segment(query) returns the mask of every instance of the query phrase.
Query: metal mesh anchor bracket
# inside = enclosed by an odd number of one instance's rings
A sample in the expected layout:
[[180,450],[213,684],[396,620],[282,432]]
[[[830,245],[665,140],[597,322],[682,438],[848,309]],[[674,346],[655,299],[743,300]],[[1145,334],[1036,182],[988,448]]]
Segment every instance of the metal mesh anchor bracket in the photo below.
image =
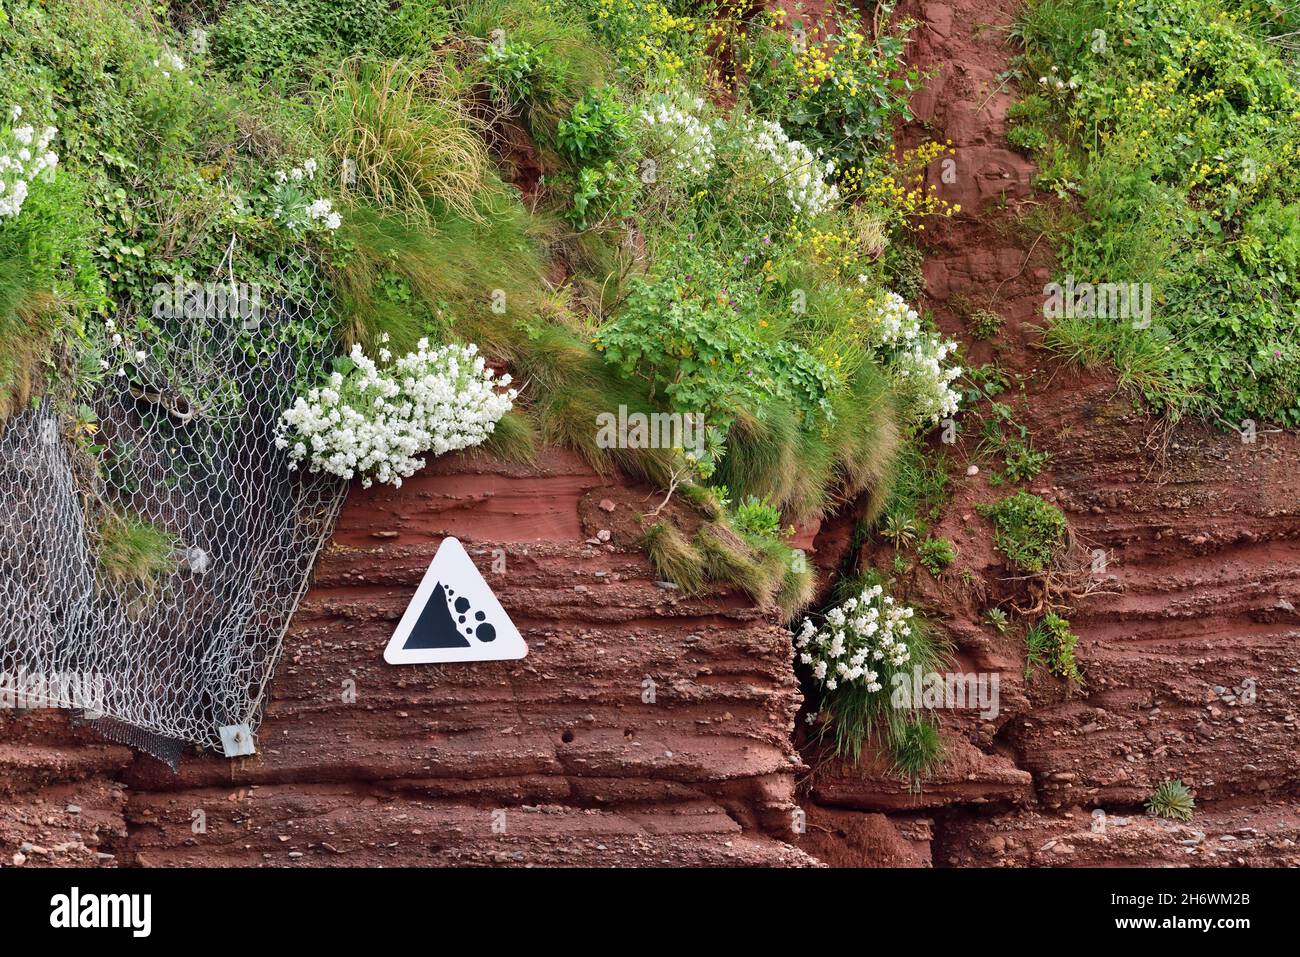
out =
[[222,726],[218,728],[225,756],[231,758],[253,755],[256,751],[253,734],[248,723],[234,725]]

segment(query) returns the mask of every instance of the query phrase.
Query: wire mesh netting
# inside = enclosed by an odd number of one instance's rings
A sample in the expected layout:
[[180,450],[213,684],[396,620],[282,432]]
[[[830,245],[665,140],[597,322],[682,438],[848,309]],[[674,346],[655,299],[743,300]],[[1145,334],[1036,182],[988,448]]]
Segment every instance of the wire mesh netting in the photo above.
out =
[[285,283],[275,294],[195,285],[174,299],[182,310],[153,308],[156,331],[145,350],[129,354],[89,399],[98,428],[91,441],[72,437],[74,414],[48,399],[11,420],[0,434],[0,673],[39,689],[33,676],[66,693],[68,675],[82,681],[80,699],[31,702],[76,709],[104,735],[153,753],[174,766],[185,743],[222,748],[221,727],[258,725],[286,628],[306,586],[315,557],[331,532],[347,485],[333,476],[290,470],[287,453],[276,447],[276,425],[301,384],[326,368],[331,353],[327,303],[312,292],[318,282]]

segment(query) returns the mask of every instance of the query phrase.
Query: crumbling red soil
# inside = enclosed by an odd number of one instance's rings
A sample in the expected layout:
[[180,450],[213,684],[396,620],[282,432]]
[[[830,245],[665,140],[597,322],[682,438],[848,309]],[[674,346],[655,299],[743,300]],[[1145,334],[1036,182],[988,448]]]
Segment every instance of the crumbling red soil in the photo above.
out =
[[[1101,374],[1067,369],[1040,348],[1042,286],[1052,278],[1051,237],[1028,233],[1021,217],[1035,202],[1030,161],[1006,146],[1006,31],[1018,4],[1007,0],[908,3],[898,12],[921,20],[911,57],[939,72],[915,101],[911,143],[929,135],[954,141],[957,179],[945,184],[937,162],[930,180],[964,212],[927,230],[926,305],[947,332],[963,335],[960,298],[1004,315],[997,361],[1026,378],[1016,414],[1053,459],[1030,487],[1065,509],[1082,548],[1104,550],[1106,591],[1070,611],[1087,687],[1073,694],[1042,674],[1026,682],[1020,634],[998,635],[980,621],[986,602],[1012,587],[972,506],[1004,492],[964,472],[975,443],[968,435],[951,449],[956,493],[936,533],[955,541],[958,562],[937,581],[920,571],[913,598],[938,616],[956,649],[956,669],[999,673],[1002,711],[990,721],[965,711],[941,713],[949,759],[916,795],[872,761],[852,769],[805,748],[810,772],[790,743],[800,697],[787,634],[734,593],[689,597],[659,583],[631,542],[637,508],[652,509],[659,497],[552,451],[532,470],[459,455],[440,460],[400,490],[355,490],[288,639],[256,758],[185,757],[179,775],[124,748],[102,744],[49,711],[0,718],[0,865],[724,864],[905,866],[1300,865],[1297,638],[1300,634],[1300,445],[1294,435],[1262,432],[1253,444],[1190,422],[1167,431]],[[398,669],[382,663],[384,644],[442,536],[462,539],[531,646],[524,661]],[[1198,812],[1187,826],[1151,819],[1140,806],[1159,781],[1177,776],[1196,789]],[[853,523],[842,515],[800,535],[821,568],[838,565]],[[503,549],[507,571],[492,574],[493,549]],[[992,347],[976,345],[973,361],[989,361]],[[655,703],[642,701],[647,676],[654,681]]]

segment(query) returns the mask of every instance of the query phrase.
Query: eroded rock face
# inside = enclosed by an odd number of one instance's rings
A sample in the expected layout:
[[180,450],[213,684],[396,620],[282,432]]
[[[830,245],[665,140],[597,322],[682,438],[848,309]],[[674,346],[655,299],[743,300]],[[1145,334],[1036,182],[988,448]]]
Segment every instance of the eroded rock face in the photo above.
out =
[[[629,547],[634,508],[652,509],[660,497],[596,474],[572,456],[550,451],[536,468],[509,467],[486,457],[445,457],[399,489],[354,490],[288,636],[255,757],[233,763],[216,756],[186,756],[178,776],[150,759],[95,743],[50,712],[3,719],[6,807],[0,819],[0,857],[7,865],[24,841],[45,849],[21,862],[93,863],[96,852],[116,855],[110,863],[146,865],[708,864],[801,865],[812,861],[780,838],[790,830],[797,759],[789,741],[800,694],[792,674],[789,634],[741,598],[724,594],[690,598],[656,580],[643,555]],[[383,649],[439,544],[446,534],[460,538],[530,646],[528,658],[515,662],[393,667],[382,662]],[[68,843],[79,832],[87,849]]]
[[[1260,431],[1252,439],[1185,420],[1176,429],[1141,413],[1106,373],[1080,373],[1041,349],[1043,286],[1054,277],[1051,238],[1023,228],[1023,204],[1050,201],[1032,191],[1033,164],[1006,148],[1007,110],[1017,95],[1001,78],[1012,52],[1003,38],[1020,5],[1012,0],[903,3],[898,14],[920,20],[909,58],[939,72],[912,104],[919,123],[905,132],[907,142],[950,138],[956,152],[950,178],[939,161],[927,171],[927,187],[964,210],[927,230],[924,305],[947,333],[968,340],[962,309],[993,308],[1005,321],[996,343],[972,342],[968,366],[995,360],[1025,384],[1004,397],[1051,460],[1028,487],[1066,512],[1083,560],[1100,558],[1087,581],[1097,592],[1068,611],[1086,686],[1073,692],[1041,672],[1026,680],[1022,629],[1001,635],[982,620],[982,611],[1013,586],[973,505],[1008,493],[965,469],[978,441],[968,412],[965,438],[952,450],[952,501],[932,534],[954,541],[958,561],[937,580],[918,571],[912,598],[940,619],[955,648],[954,671],[999,674],[1001,712],[987,721],[969,710],[940,712],[949,759],[914,795],[876,762],[853,768],[810,752],[810,798],[839,821],[802,845],[827,860],[861,859],[863,847],[887,848],[887,840],[863,838],[890,826],[914,828],[917,813],[930,814],[929,856],[935,866],[1052,866],[1113,864],[1300,865],[1300,614],[1300,442],[1294,434]],[[1197,791],[1198,811],[1189,825],[1154,820],[1142,808],[1160,781],[1179,778]]]

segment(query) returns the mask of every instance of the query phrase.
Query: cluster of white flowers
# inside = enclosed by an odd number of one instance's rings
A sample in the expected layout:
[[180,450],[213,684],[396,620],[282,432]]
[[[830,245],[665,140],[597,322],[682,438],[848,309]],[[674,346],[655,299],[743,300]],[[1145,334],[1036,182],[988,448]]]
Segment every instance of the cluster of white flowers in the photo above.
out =
[[[890,292],[883,301],[871,300],[872,313],[866,317],[868,343],[875,349],[886,367],[903,386],[911,402],[917,421],[935,424],[945,417],[955,414],[959,407],[960,395],[951,385],[962,373],[960,365],[944,366],[944,360],[957,350],[957,344],[923,330],[919,314],[898,295]],[[860,276],[859,281],[865,283],[868,277]]]
[[[891,292],[886,294],[883,302],[875,299],[869,300],[870,313],[865,318],[868,329],[868,342],[875,348],[888,348],[908,343],[916,339],[921,331],[920,317],[916,310],[910,307],[902,297]],[[871,280],[864,275],[858,277],[860,283],[866,284]]]
[[873,585],[829,611],[820,629],[808,618],[793,642],[802,663],[811,667],[815,678],[829,690],[835,690],[842,684],[861,683],[868,692],[880,691],[883,686],[879,669],[886,665],[899,669],[910,660],[910,650],[906,640],[911,634],[912,608],[895,604],[892,596],[884,595],[881,585]]
[[165,78],[171,78],[173,73],[182,73],[186,68],[186,63],[180,56],[170,51],[164,51],[160,57],[153,60],[153,66],[159,70]]
[[892,372],[908,389],[914,413],[918,421],[927,422],[932,425],[957,412],[960,404],[960,393],[952,388],[952,384],[960,375],[963,369],[956,365],[944,367],[944,360],[956,350],[957,344],[951,341],[944,341],[928,333],[920,336],[909,348],[895,355],[892,364]]
[[[59,156],[49,148],[58,130],[50,125],[38,134],[32,125],[14,126],[6,134],[0,134],[0,220],[18,215],[28,195],[30,185],[39,176],[52,177],[59,162]],[[21,106],[13,105],[8,112],[10,123],[17,123],[23,114]]]
[[332,201],[327,198],[312,198],[305,193],[305,184],[315,179],[318,168],[317,160],[309,158],[300,165],[287,170],[277,170],[274,176],[276,185],[271,194],[275,204],[272,213],[273,218],[290,229],[299,230],[318,225],[333,231],[341,226],[341,216],[333,207]]
[[783,190],[792,210],[796,215],[814,216],[832,207],[839,199],[838,188],[827,181],[834,171],[834,162],[821,160],[813,151],[799,141],[790,139],[778,123],[772,121],[747,119],[742,129],[744,136],[743,148],[751,157],[767,166],[771,171],[769,178],[773,185]]
[[317,161],[313,158],[309,158],[300,166],[294,167],[287,171],[282,169],[276,171],[275,178],[278,183],[296,182],[300,183],[306,180],[313,180],[318,170]]
[[[510,375],[496,377],[474,345],[431,348],[427,339],[421,339],[416,350],[382,370],[357,344],[351,352],[348,372],[334,372],[323,387],[314,388],[284,413],[277,447],[288,449],[293,467],[307,459],[311,471],[324,471],[348,479],[360,476],[367,487],[375,480],[400,487],[403,479],[425,465],[417,456],[430,451],[435,455],[479,445],[490,435],[499,419],[512,408],[517,390],[497,391],[511,383]],[[393,357],[387,348],[379,349],[379,360],[386,363]]]
[[670,171],[686,178],[697,179],[707,176],[714,166],[715,145],[713,133],[709,125],[699,117],[706,107],[704,101],[700,96],[683,100],[684,106],[666,97],[641,112],[640,119],[646,130],[651,154],[662,158]]
[[1051,76],[1040,76],[1038,80],[1039,86],[1062,90],[1068,87],[1071,90],[1077,89],[1078,85],[1077,80],[1071,79],[1067,82],[1062,80],[1058,75],[1059,71],[1059,67],[1053,66],[1051,69]]

